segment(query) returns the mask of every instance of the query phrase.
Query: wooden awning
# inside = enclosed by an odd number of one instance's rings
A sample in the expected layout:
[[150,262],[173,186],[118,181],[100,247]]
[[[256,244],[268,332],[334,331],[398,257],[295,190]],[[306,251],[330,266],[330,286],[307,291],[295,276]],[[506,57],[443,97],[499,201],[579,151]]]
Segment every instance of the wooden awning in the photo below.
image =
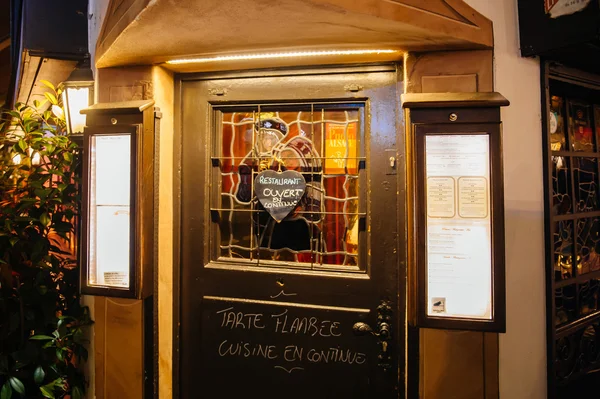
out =
[[[492,23],[461,0],[197,0],[111,0],[96,49],[96,67],[160,64],[169,60],[190,57],[211,57],[219,55],[254,52],[381,48],[401,50],[394,56],[400,58],[403,51],[419,51],[492,48],[493,44]],[[169,69],[178,70],[185,67],[169,65]],[[380,58],[390,57],[382,54]],[[210,67],[206,65],[197,69]]]

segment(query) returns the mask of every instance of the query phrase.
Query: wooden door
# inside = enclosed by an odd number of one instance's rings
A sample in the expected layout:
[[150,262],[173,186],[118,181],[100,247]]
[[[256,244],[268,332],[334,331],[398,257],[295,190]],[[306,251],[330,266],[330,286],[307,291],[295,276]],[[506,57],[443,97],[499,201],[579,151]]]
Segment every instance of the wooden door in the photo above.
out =
[[[351,69],[343,68],[252,73],[241,75],[184,76],[180,81],[180,216],[179,359],[179,398],[403,398],[404,352],[404,172],[402,162],[395,162],[396,155],[402,156],[403,131],[398,104],[400,84],[395,66],[373,66]],[[281,224],[273,219],[256,197],[255,176],[268,169],[280,172],[291,170],[301,173],[307,183],[305,193]]]

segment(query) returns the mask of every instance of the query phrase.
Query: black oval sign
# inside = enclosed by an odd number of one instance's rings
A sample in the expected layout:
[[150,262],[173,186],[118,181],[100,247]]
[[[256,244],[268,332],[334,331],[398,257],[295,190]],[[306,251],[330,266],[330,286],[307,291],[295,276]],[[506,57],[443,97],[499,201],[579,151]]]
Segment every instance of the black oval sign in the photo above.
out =
[[277,222],[281,222],[297,205],[304,194],[306,189],[306,182],[301,173],[289,170],[282,172],[278,172],[271,170],[265,170],[257,175],[254,182],[254,187],[257,198],[265,209]]

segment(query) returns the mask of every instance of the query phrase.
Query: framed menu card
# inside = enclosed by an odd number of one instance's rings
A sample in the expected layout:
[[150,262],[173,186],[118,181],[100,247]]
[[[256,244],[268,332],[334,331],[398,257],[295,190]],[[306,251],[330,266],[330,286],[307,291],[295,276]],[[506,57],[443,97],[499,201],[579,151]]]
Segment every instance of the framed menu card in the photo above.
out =
[[413,295],[415,315],[414,319],[418,327],[504,332],[505,327],[504,234],[502,163],[499,109],[482,100],[462,107],[459,98],[453,102],[427,107],[417,107],[410,112],[413,169],[414,207],[414,257],[415,262]]
[[81,265],[80,285],[82,294],[110,297],[144,299],[154,295],[154,276],[156,261],[155,241],[157,172],[155,168],[157,152],[155,148],[160,114],[152,99],[112,103],[97,103],[81,112],[87,115],[83,139],[82,201],[80,261]]

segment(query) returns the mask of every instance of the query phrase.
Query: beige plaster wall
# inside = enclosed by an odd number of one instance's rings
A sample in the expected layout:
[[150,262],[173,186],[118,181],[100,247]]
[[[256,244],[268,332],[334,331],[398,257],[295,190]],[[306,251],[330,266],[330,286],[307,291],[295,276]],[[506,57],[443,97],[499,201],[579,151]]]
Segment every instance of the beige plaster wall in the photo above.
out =
[[499,370],[501,399],[546,399],[545,285],[544,266],[542,135],[541,131],[540,82],[539,60],[521,58],[519,53],[517,7],[517,0],[465,0],[474,8],[493,21],[495,42],[494,55],[494,88],[511,101],[511,106],[502,110],[504,136],[504,170],[506,223],[507,333],[500,335]]

